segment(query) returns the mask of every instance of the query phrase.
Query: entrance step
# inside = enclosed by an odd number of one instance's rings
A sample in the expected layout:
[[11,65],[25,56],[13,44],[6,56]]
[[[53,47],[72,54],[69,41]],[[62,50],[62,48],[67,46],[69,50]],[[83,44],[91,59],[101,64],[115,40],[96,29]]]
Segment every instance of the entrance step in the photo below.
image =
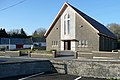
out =
[[74,56],[74,51],[64,50],[66,51],[58,51],[57,54],[61,56]]

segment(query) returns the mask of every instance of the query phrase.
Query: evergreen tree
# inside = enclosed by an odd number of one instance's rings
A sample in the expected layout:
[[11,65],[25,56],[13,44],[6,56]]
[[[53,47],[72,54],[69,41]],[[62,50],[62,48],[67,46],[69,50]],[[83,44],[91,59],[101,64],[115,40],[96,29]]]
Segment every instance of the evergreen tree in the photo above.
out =
[[21,38],[26,38],[27,36],[24,30],[23,29],[22,27],[20,33],[21,31]]
[[28,37],[23,29],[23,28],[19,29],[14,29],[9,31],[8,34],[11,38],[28,38]]
[[7,38],[8,37],[8,33],[7,35],[6,30],[1,28],[0,31],[0,38]]

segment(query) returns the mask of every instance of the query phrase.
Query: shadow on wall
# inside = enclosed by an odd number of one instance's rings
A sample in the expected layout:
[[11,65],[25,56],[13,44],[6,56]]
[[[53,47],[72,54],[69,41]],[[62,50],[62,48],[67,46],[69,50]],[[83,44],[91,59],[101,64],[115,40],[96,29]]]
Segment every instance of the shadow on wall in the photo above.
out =
[[62,73],[67,74],[68,73],[67,68],[67,64],[63,63],[57,63],[53,62],[52,65],[54,66],[55,70],[58,70],[56,71]]
[[[49,60],[34,60],[36,61],[32,60],[34,61],[29,60],[31,61],[27,60],[29,61],[25,60],[17,60],[16,58],[16,62],[14,59],[7,59],[8,61],[4,63],[0,64],[0,79],[1,80],[1,78],[14,77],[19,76],[17,77],[22,76],[28,75],[35,74],[39,73],[44,72],[44,74],[51,73],[57,73],[57,71],[53,65]],[[10,64],[9,62],[10,60]],[[26,68],[27,66],[27,70]]]

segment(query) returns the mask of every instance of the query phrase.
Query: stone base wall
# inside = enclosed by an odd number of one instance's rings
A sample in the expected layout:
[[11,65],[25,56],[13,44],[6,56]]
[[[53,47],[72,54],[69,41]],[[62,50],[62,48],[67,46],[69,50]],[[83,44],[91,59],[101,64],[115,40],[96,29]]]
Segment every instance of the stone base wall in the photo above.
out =
[[36,53],[32,53],[31,52],[30,57],[35,58],[54,58],[54,55],[52,54],[46,54],[48,53],[44,54]]
[[5,51],[5,56],[16,57],[20,56],[21,55],[20,51]]
[[42,60],[38,61],[28,61],[22,62],[24,61],[20,62],[8,62],[0,63],[0,78],[10,77],[17,76],[26,75],[38,73],[45,72],[56,72],[56,71],[49,60]]
[[69,61],[61,60],[51,60],[51,61],[58,72],[59,73],[64,73],[68,74],[81,76],[88,77],[107,78],[120,78],[120,60],[96,60],[90,59],[92,60],[88,59],[90,60],[84,59],[86,60],[67,60]]
[[8,56],[13,57],[17,57],[21,55],[20,51],[3,51],[5,52],[0,51],[0,56]]
[[87,52],[76,52],[77,56],[75,57],[78,59],[84,58],[89,59],[95,59],[93,58],[97,59],[95,58],[104,59],[120,59],[120,51],[118,49],[118,52],[112,52],[98,51],[92,51],[91,53]]

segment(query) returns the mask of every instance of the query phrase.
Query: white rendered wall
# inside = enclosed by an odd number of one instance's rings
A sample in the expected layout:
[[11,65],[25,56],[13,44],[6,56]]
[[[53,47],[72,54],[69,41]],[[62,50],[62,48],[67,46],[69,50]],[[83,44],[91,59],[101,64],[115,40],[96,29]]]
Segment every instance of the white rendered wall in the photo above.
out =
[[[16,45],[10,44],[12,45],[7,44],[4,44],[0,45],[1,46],[3,46],[7,48],[8,45],[8,49],[13,50],[11,49],[16,49]],[[9,47],[10,47],[10,48],[9,49]]]
[[[73,10],[70,8],[68,6],[62,15],[61,20],[61,39],[64,40],[68,40],[75,39],[75,14]],[[70,16],[70,33],[65,35],[64,32],[64,18],[65,14],[69,14]]]
[[64,50],[64,41],[61,41],[61,50]]
[[10,45],[10,50],[15,49],[16,49],[16,45]]
[[23,45],[23,48],[31,48],[31,45]]
[[71,50],[74,51],[75,51],[75,41],[71,41]]

